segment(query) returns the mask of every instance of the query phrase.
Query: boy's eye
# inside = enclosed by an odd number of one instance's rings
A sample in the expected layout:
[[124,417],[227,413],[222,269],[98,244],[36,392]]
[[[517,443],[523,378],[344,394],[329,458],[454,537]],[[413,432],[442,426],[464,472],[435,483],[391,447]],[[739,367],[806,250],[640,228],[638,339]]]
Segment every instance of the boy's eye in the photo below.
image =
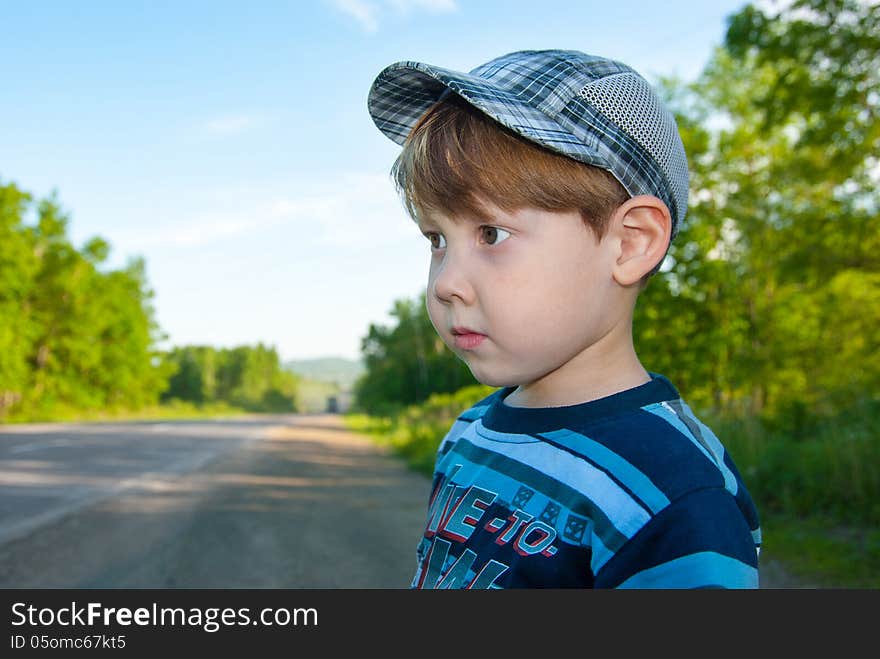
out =
[[[511,235],[509,231],[493,226],[485,225],[480,227],[480,230],[483,231],[484,238],[489,245],[496,245],[505,240]],[[430,242],[433,249],[440,249],[445,248],[445,239],[440,233],[432,232],[423,233]]]
[[429,232],[424,234],[430,242],[433,249],[439,249],[446,246],[439,244],[441,240],[445,241],[440,233]]
[[497,227],[487,225],[480,228],[483,229],[488,243],[494,245],[506,240],[511,234],[505,230]]

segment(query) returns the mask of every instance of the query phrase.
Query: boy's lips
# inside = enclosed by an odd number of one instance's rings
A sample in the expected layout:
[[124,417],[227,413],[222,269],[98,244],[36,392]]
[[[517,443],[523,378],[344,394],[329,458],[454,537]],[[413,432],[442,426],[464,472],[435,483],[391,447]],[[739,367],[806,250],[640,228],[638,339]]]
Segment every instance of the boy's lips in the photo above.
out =
[[480,345],[487,336],[463,326],[454,326],[451,330],[456,347],[464,349],[473,349]]
[[454,335],[461,335],[474,334],[484,336],[486,336],[481,333],[466,327],[462,326],[455,326],[451,328],[451,333]]
[[480,345],[486,337],[485,335],[474,333],[470,333],[468,334],[457,334],[453,335],[454,340],[456,347],[464,349],[473,349]]

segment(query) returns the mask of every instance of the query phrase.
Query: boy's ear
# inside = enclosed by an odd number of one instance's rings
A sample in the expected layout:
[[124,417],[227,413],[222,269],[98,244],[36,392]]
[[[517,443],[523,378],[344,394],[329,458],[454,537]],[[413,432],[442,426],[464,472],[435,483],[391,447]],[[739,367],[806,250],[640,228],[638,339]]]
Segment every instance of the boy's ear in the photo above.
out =
[[612,217],[609,232],[614,236],[617,255],[612,275],[621,286],[637,285],[644,276],[665,257],[671,234],[671,215],[665,203],[655,196],[641,195],[629,199],[617,209]]

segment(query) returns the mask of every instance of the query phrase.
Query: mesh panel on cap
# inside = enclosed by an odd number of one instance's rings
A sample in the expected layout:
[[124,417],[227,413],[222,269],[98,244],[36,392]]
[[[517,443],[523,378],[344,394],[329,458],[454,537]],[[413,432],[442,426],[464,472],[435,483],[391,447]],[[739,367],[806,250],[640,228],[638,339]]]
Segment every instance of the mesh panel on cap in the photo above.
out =
[[673,198],[677,207],[674,211],[680,220],[684,217],[687,208],[688,180],[687,160],[673,117],[662,105],[650,86],[643,78],[633,73],[622,73],[603,77],[580,89],[579,95],[628,133],[634,139],[657,161],[670,183]]

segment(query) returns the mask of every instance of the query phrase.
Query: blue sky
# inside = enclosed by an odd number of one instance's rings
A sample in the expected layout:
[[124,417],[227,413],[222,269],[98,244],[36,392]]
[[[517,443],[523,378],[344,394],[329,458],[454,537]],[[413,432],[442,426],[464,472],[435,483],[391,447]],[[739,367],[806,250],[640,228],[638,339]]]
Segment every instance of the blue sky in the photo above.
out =
[[708,2],[505,2],[469,0],[315,0],[299,2],[64,2],[0,2],[0,182],[12,182],[41,199],[55,190],[70,219],[69,232],[77,248],[98,234],[112,245],[108,267],[122,267],[131,256],[144,256],[157,319],[170,345],[203,344],[225,347],[262,342],[276,347],[283,360],[329,356],[357,357],[370,323],[391,324],[388,314],[395,299],[416,297],[425,287],[430,246],[403,212],[387,174],[399,148],[375,129],[365,107],[369,86],[382,67],[400,60],[417,60],[466,71],[500,54],[520,49],[567,48],[621,59],[650,79],[664,74],[693,79],[722,39],[726,17],[746,3],[723,0]]

